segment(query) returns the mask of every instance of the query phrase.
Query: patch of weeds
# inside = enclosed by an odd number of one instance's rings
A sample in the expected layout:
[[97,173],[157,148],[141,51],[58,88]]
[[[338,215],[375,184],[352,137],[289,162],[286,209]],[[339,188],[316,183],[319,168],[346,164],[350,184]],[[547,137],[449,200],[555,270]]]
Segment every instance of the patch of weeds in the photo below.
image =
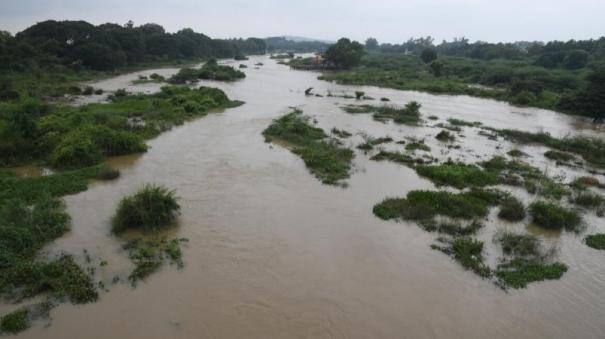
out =
[[390,143],[394,140],[390,137],[382,137],[378,138],[366,137],[364,143],[357,146],[357,148],[361,150],[368,151],[374,149],[374,146],[381,145],[379,144]]
[[443,130],[437,134],[435,138],[440,141],[445,142],[451,142],[455,140],[455,136],[449,132],[445,130]]
[[497,234],[495,241],[500,244],[505,255],[539,258],[541,256],[540,249],[540,243],[538,238],[532,235],[526,234],[518,234],[510,232],[504,232]]
[[585,238],[585,241],[586,245],[594,249],[601,250],[605,250],[605,236],[604,232],[599,234],[589,235]]
[[289,144],[292,148],[292,152],[300,156],[311,173],[325,184],[338,185],[340,181],[349,177],[354,154],[352,150],[340,147],[335,143],[323,140],[327,137],[323,130],[309,125],[308,118],[303,117],[301,111],[295,111],[274,121],[263,133],[267,142],[276,141],[280,141]]
[[483,255],[482,255],[484,244],[483,242],[473,238],[467,237],[457,237],[452,240],[454,241],[447,240],[446,242],[447,246],[441,246],[433,245],[432,248],[440,251],[451,256],[465,268],[472,271],[483,278],[488,278],[492,276],[492,270],[483,261]]
[[500,210],[498,216],[500,218],[509,221],[514,222],[523,220],[526,216],[526,212],[524,204],[518,199],[512,196],[510,196],[504,199],[503,199],[500,205]]
[[483,228],[483,224],[476,220],[473,221],[464,225],[460,221],[456,220],[441,220],[429,219],[420,221],[419,224],[425,231],[431,232],[435,232],[448,235],[455,236],[467,236],[475,234],[479,230]]
[[444,191],[412,191],[407,194],[407,198],[388,198],[375,205],[372,212],[378,217],[385,220],[394,219],[399,219],[415,221],[419,221],[431,219],[438,215],[460,219],[473,219],[485,217],[488,213],[489,207],[498,204],[501,199],[502,192],[478,189],[456,194]]
[[529,156],[525,153],[517,149],[513,149],[509,151],[508,150],[507,154],[512,157],[516,158],[521,157],[525,157]]
[[569,201],[574,204],[582,207],[588,209],[598,209],[603,206],[605,200],[602,196],[592,192],[586,191],[588,192],[579,192],[573,196]]
[[129,241],[123,247],[128,253],[129,257],[135,265],[135,269],[131,273],[128,278],[134,287],[138,281],[144,279],[159,269],[163,265],[166,260],[180,268],[184,266],[182,255],[181,244],[189,241],[185,238],[177,238],[170,240],[163,237],[159,239],[152,238],[146,239],[141,238]]
[[536,201],[529,206],[529,213],[532,218],[533,223],[541,227],[548,229],[564,229],[570,231],[578,231],[581,225],[582,219],[576,211],[568,209],[560,205],[546,201]]
[[4,333],[8,333],[15,334],[19,333],[29,328],[30,324],[27,309],[21,309],[5,315],[0,318],[0,331]]
[[421,158],[413,158],[409,155],[398,152],[390,152],[382,150],[378,153],[370,158],[371,160],[378,161],[389,161],[397,163],[410,165],[415,164],[422,164],[428,161]]
[[439,123],[434,126],[437,127],[442,128],[449,131],[458,133],[463,131],[462,130],[460,127],[451,125],[452,124],[450,124]]
[[460,163],[446,163],[439,165],[419,166],[415,167],[417,172],[420,176],[428,178],[438,186],[452,186],[460,189],[473,186],[482,187],[490,185],[494,185],[499,183],[499,178],[497,174],[493,172],[484,170],[474,165],[468,165]]
[[330,132],[338,137],[343,138],[348,138],[352,136],[353,135],[349,132],[345,130],[340,130],[336,128],[333,128]]
[[427,145],[421,140],[417,141],[413,141],[409,143],[405,146],[405,149],[412,152],[417,150],[429,152],[431,151],[431,148]]
[[475,127],[481,126],[483,124],[480,122],[469,122],[464,120],[453,118],[448,119],[448,121],[451,125],[456,126]]
[[568,269],[566,265],[558,262],[552,263],[551,264],[533,260],[527,260],[520,258],[516,258],[504,264],[499,265],[495,275],[500,279],[500,284],[506,287],[511,287],[517,289],[526,287],[529,283],[547,280],[559,280]]
[[411,101],[401,108],[386,105],[382,106],[364,105],[349,105],[342,108],[346,113],[354,114],[373,113],[373,118],[379,121],[392,120],[398,124],[417,125],[420,121],[420,111],[421,105],[415,101]]
[[585,189],[588,187],[595,187],[604,188],[605,186],[595,177],[588,176],[584,176],[578,178],[571,183],[571,186],[577,189]]
[[569,153],[550,150],[544,153],[544,156],[549,159],[554,160],[558,162],[568,162],[573,160],[576,158],[571,154]]
[[116,233],[122,232],[128,229],[140,229],[146,232],[157,230],[173,224],[180,210],[175,193],[162,186],[147,184],[135,194],[124,198],[120,201],[117,211],[112,220],[112,231]]

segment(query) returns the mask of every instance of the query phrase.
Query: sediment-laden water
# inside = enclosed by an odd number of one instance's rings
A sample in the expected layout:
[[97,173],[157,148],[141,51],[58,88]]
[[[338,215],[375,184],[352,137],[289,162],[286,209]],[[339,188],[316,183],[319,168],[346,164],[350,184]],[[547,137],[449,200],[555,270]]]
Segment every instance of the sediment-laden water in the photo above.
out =
[[[19,336],[25,338],[368,338],[602,338],[605,331],[605,255],[582,244],[582,236],[571,233],[547,233],[528,228],[546,243],[559,249],[558,259],[570,267],[561,280],[530,284],[526,289],[505,291],[465,270],[451,258],[429,248],[435,237],[413,224],[381,221],[372,214],[372,206],[386,197],[401,196],[414,189],[435,189],[434,185],[403,165],[370,161],[369,156],[357,151],[347,189],[323,185],[307,171],[301,159],[282,147],[265,143],[261,133],[272,121],[295,105],[317,121],[317,125],[327,131],[336,127],[356,134],[344,142],[352,148],[362,141],[361,132],[374,137],[389,136],[398,141],[407,137],[425,138],[435,158],[474,162],[508,152],[512,147],[508,142],[488,140],[473,128],[465,128],[457,142],[461,149],[447,149],[434,138],[441,128],[404,126],[374,121],[370,115],[349,115],[339,108],[356,100],[303,95],[308,86],[320,94],[362,91],[375,98],[387,97],[398,106],[414,99],[422,104],[422,116],[436,115],[441,123],[450,117],[481,122],[486,126],[548,132],[560,137],[572,134],[599,135],[600,131],[582,119],[543,110],[513,107],[504,103],[461,96],[442,96],[377,88],[341,86],[317,80],[317,73],[294,71],[264,56],[249,59],[246,79],[233,83],[201,82],[224,90],[231,98],[247,102],[242,106],[195,120],[163,134],[149,142],[150,150],[146,154],[111,159],[109,163],[123,171],[119,180],[93,184],[88,191],[65,198],[72,220],[72,231],[53,244],[47,251],[81,254],[86,248],[96,264],[105,259],[109,264],[96,270],[97,279],[103,280],[109,288],[96,303],[79,306],[64,304],[52,311],[51,326],[38,325]],[[166,266],[133,289],[128,283],[110,284],[114,276],[126,277],[132,267],[119,239],[110,234],[110,218],[121,198],[149,181],[163,184],[177,191],[182,203],[181,226],[170,234],[190,239],[184,250],[185,269]],[[125,87],[130,91],[158,91],[160,84],[128,85],[141,74],[169,75],[178,69],[163,69],[134,73],[92,84],[107,91]],[[551,174],[572,178],[585,172],[556,166],[542,156],[545,148],[537,146],[518,146],[531,156],[531,163]],[[493,214],[478,237],[486,242],[488,258],[496,258],[499,253],[491,238],[498,228],[524,229],[522,224],[511,225],[498,220]],[[588,233],[605,232],[605,220],[587,214]],[[402,150],[403,146],[392,144],[385,148]],[[526,200],[530,197],[515,190],[516,195]],[[1,312],[15,308],[2,305]],[[266,65],[255,69],[257,61]]]

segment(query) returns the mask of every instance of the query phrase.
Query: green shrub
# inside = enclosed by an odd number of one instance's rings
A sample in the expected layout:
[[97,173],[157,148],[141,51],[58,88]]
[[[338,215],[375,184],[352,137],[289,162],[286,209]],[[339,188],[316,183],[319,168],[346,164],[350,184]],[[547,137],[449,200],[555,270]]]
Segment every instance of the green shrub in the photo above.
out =
[[559,280],[568,269],[566,265],[558,262],[549,264],[533,260],[515,259],[509,263],[499,266],[496,275],[501,281],[503,285],[515,288],[523,288],[532,282],[548,280]]
[[576,211],[570,210],[559,205],[545,201],[538,201],[531,204],[529,210],[533,223],[541,227],[549,229],[564,229],[572,231],[577,231],[579,228],[582,220]]
[[108,166],[105,166],[101,167],[96,177],[98,180],[102,180],[106,181],[109,180],[113,180],[119,177],[120,175],[120,171],[116,169],[114,169]]
[[5,315],[1,317],[0,322],[0,328],[1,332],[16,334],[25,330],[31,325],[29,324],[28,311],[25,309],[21,309]]
[[605,234],[601,232],[601,234],[588,235],[585,239],[585,241],[586,245],[592,248],[599,250],[605,250]]
[[174,191],[171,191],[164,187],[151,184],[147,184],[136,193],[134,195],[123,198],[119,203],[117,211],[112,220],[113,232],[118,233],[122,232],[128,229],[139,229],[148,232],[164,228],[172,224],[175,220],[180,210]]
[[595,193],[589,192],[578,192],[570,201],[575,204],[583,207],[589,209],[597,209],[604,205],[605,200],[602,196]]
[[544,156],[549,159],[564,162],[568,162],[575,159],[575,157],[571,154],[565,152],[561,152],[551,150],[544,153]]
[[540,244],[538,238],[532,235],[526,234],[519,234],[508,232],[504,232],[496,235],[496,242],[499,242],[505,255],[525,257],[540,257]]
[[103,155],[101,152],[91,139],[89,136],[81,139],[72,137],[66,139],[55,149],[51,155],[51,163],[53,167],[62,168],[79,168],[94,165],[101,162],[103,159]]

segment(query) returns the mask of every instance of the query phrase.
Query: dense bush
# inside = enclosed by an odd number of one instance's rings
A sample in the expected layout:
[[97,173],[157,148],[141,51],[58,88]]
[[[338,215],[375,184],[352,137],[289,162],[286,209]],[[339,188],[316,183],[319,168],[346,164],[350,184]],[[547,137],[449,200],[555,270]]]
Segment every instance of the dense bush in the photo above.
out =
[[536,225],[549,229],[564,229],[573,231],[577,231],[581,224],[582,220],[577,212],[547,201],[538,201],[531,204],[529,209],[532,220]]
[[175,221],[180,209],[175,193],[162,186],[148,184],[133,195],[123,198],[119,203],[117,211],[112,220],[113,232],[118,233],[122,232],[128,229],[139,229],[146,232],[157,230],[169,226]]

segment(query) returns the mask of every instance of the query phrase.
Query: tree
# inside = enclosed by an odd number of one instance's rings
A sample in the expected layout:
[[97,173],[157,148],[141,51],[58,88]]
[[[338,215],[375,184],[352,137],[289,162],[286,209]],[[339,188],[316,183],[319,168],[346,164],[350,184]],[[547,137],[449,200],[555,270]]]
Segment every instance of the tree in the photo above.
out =
[[377,39],[370,37],[365,42],[365,48],[368,50],[374,50],[378,49],[379,45]]
[[442,61],[437,59],[430,63],[430,67],[431,71],[435,77],[441,77],[443,73],[444,65],[444,64]]
[[330,46],[326,51],[324,57],[326,62],[340,68],[349,68],[358,66],[364,53],[364,46],[355,41],[351,42],[348,38],[342,38],[335,44]]
[[582,50],[573,50],[568,53],[563,62],[565,68],[570,69],[577,69],[584,68],[588,61],[589,55],[586,51]]
[[426,48],[422,51],[421,55],[421,59],[425,62],[424,63],[428,64],[432,62],[437,59],[437,52],[432,48]]

